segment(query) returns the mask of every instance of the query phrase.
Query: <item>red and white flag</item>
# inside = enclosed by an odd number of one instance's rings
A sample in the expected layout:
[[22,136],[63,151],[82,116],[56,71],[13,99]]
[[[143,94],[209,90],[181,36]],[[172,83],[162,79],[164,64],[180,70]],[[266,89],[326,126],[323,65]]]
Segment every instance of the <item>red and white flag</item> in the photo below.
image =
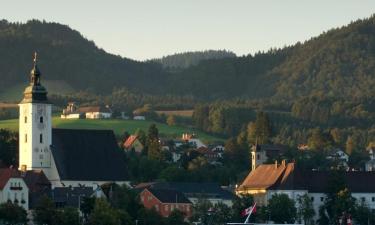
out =
[[245,209],[241,212],[241,216],[243,216],[243,217],[256,212],[256,203],[254,203],[254,205],[249,207]]

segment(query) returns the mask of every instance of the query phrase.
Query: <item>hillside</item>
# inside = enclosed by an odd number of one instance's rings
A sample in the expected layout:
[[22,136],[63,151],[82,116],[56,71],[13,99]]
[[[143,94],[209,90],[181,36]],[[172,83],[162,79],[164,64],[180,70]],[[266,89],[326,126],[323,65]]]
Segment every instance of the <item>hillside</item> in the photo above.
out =
[[[207,134],[203,132],[192,129],[179,126],[168,126],[168,125],[151,121],[118,120],[113,119],[109,120],[66,120],[55,117],[53,119],[53,127],[59,128],[82,129],[104,129],[113,130],[115,134],[119,136],[123,135],[125,131],[131,133],[135,133],[136,129],[141,129],[146,132],[151,124],[155,123],[162,137],[169,137],[173,138],[177,137],[181,137],[183,133],[196,133],[198,137],[207,142],[217,141],[221,141],[221,139],[217,137]],[[14,131],[18,131],[18,122],[17,118],[12,120],[0,120],[0,129],[9,129]]]
[[151,60],[157,62],[158,62],[162,64],[164,68],[167,68],[168,70],[185,69],[191,66],[199,64],[201,61],[213,59],[231,58],[235,58],[237,56],[234,53],[226,50],[207,50],[205,51],[201,51],[189,52],[179,53],[162,57],[163,58]]
[[[20,23],[12,23],[2,20],[0,23],[0,72],[2,79],[0,83],[0,89],[17,86],[26,82],[29,78],[28,72],[30,71],[32,63],[32,53],[36,50],[39,54],[38,62],[42,70],[43,80],[63,80],[75,90],[88,90],[92,92],[103,94],[110,93],[114,87],[128,87],[134,89],[146,89],[150,92],[155,91],[158,87],[158,81],[163,82],[161,74],[163,70],[159,64],[150,62],[145,63],[132,60],[109,54],[103,50],[98,48],[93,42],[86,39],[78,32],[64,25],[33,20],[24,24]],[[153,79],[153,83],[148,81]],[[138,79],[131,79],[134,77]]]
[[104,50],[97,48],[93,42],[86,39],[78,32],[64,25],[30,20],[27,24],[12,23],[2,20],[0,24],[0,71],[2,78],[0,84],[1,96],[13,96],[12,91],[28,79],[28,72],[31,66],[31,54],[35,49],[40,53],[39,63],[43,73],[43,79],[48,81],[61,80],[74,91],[84,91],[102,95],[110,95],[115,88],[123,88],[138,95],[150,95],[187,96],[201,100],[210,100],[237,98],[254,99],[262,98],[290,102],[302,97],[323,96],[341,99],[355,99],[370,98],[374,96],[373,88],[375,84],[375,16],[368,19],[356,21],[346,26],[328,31],[308,41],[280,49],[273,49],[253,55],[233,57],[232,53],[224,51],[215,52],[185,53],[165,57],[159,61],[168,66],[178,66],[184,68],[172,71],[156,62],[139,62],[106,53]]

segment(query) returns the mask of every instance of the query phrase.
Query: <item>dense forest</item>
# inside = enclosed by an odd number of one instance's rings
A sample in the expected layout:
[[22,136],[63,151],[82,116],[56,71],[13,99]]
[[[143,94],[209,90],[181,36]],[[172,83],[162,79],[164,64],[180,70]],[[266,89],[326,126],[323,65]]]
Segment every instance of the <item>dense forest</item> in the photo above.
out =
[[158,62],[162,64],[164,68],[166,68],[170,71],[187,68],[191,66],[199,64],[202,61],[212,59],[233,58],[237,56],[232,52],[225,50],[207,50],[205,51],[187,52],[174,54],[172,55],[165,56],[159,59],[157,59],[151,60]]

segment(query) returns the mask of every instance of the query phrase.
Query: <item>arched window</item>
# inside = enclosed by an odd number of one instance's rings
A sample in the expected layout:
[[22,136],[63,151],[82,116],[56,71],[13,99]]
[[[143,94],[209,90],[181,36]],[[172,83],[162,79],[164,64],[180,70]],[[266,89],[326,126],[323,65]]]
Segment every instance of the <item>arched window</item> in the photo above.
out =
[[44,135],[40,134],[40,143],[43,143],[43,136]]
[[40,117],[40,123],[43,123],[43,117]]
[[24,119],[24,123],[27,123],[27,116],[25,116]]

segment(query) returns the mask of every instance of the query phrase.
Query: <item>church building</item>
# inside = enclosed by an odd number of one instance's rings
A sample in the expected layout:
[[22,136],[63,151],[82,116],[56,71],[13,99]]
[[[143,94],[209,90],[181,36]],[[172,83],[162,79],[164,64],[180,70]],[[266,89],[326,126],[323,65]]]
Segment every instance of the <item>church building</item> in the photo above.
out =
[[53,187],[70,186],[74,187],[79,186],[93,186],[100,185],[104,183],[115,182],[119,184],[127,183],[128,178],[125,160],[117,145],[115,136],[112,130],[94,130],[72,129],[58,129],[52,128],[52,103],[47,99],[47,89],[41,85],[41,73],[37,65],[36,53],[35,52],[33,68],[30,73],[30,83],[24,92],[24,98],[19,104],[19,169],[23,171],[30,170],[42,170],[49,180]]

